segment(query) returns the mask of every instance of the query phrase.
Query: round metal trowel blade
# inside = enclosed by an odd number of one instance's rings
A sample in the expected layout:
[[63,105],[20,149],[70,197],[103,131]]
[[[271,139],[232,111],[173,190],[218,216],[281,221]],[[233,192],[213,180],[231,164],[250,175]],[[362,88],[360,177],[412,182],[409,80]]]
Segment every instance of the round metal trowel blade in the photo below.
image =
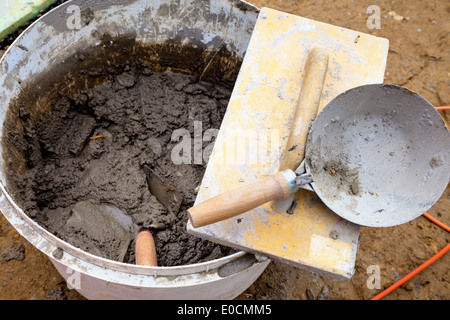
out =
[[306,171],[312,173],[314,180],[312,186],[317,194],[330,209],[345,219],[364,226],[383,227],[398,225],[412,220],[421,215],[437,202],[447,186],[450,176],[450,134],[438,111],[423,97],[404,88],[392,85],[374,84],[351,89],[339,95],[324,108],[312,124],[306,147]]

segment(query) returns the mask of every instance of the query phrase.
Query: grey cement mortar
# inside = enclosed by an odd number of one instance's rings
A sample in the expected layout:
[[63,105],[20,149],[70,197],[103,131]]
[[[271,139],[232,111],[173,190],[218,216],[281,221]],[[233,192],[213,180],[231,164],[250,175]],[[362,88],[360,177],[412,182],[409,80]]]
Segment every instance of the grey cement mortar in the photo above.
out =
[[[198,80],[196,77],[172,73],[156,73],[148,66],[130,65],[103,85],[85,90],[53,102],[51,111],[35,123],[29,122],[30,116],[25,106],[19,110],[19,118],[24,132],[14,131],[7,133],[25,156],[28,169],[22,174],[11,174],[9,178],[18,191],[13,195],[24,210],[41,225],[59,237],[88,252],[110,259],[134,263],[134,239],[139,226],[156,224],[160,227],[154,231],[159,266],[170,266],[188,264],[214,259],[231,253],[232,249],[186,234],[187,210],[195,200],[195,189],[200,184],[206,165],[183,164],[175,165],[171,159],[171,149],[179,142],[171,140],[172,131],[183,127],[193,135],[193,121],[202,121],[202,132],[210,128],[219,128],[231,93],[229,89]],[[150,167],[175,188],[183,197],[180,211],[173,212],[162,205],[150,191],[143,168]],[[133,226],[127,230],[111,218],[108,222],[106,208],[120,212],[131,218]],[[99,139],[89,139],[100,134]]]

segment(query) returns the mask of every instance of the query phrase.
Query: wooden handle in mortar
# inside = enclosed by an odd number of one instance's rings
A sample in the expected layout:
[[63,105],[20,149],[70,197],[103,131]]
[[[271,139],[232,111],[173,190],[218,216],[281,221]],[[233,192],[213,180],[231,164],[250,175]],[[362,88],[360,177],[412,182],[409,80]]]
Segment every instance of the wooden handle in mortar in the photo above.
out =
[[135,249],[136,263],[137,265],[146,266],[157,266],[157,261],[156,248],[154,240],[152,235],[148,229],[142,228],[144,229],[140,230],[136,239]]
[[293,120],[287,144],[280,163],[280,172],[287,169],[296,170],[304,158],[306,142],[309,129],[312,122],[316,117],[319,111],[319,105],[325,78],[328,66],[329,57],[328,52],[321,48],[313,48],[309,54],[305,66],[305,72],[300,94]]
[[263,204],[273,200],[278,200],[285,199],[291,194],[290,184],[288,180],[282,172],[276,174],[255,183],[233,189],[203,202],[187,210],[189,218],[193,227],[197,228],[227,219],[251,210]]

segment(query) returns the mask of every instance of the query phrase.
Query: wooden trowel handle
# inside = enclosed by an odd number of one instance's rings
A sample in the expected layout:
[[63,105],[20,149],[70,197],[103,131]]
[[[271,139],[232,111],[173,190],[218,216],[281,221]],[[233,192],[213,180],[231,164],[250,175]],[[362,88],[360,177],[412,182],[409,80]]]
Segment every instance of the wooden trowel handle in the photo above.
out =
[[233,189],[201,203],[187,210],[190,221],[193,227],[197,228],[227,219],[246,212],[272,200],[278,200],[285,199],[291,194],[290,184],[285,175],[280,172],[262,180],[249,185],[244,186]]
[[308,132],[312,122],[320,111],[319,105],[322,92],[327,71],[329,58],[328,52],[322,48],[313,48],[309,54],[306,62],[304,76],[299,98],[294,115],[292,124],[286,147],[280,165],[280,171],[288,169],[295,170],[304,158]]

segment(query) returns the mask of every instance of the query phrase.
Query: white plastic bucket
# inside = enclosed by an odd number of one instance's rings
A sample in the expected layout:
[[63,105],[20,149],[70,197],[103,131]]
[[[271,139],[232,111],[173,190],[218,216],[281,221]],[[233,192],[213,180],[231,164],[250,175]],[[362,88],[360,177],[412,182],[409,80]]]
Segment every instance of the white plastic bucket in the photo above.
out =
[[[8,108],[27,84],[46,72],[49,66],[59,64],[63,71],[66,60],[81,48],[100,45],[100,37],[106,32],[115,37],[134,35],[136,43],[157,44],[175,40],[193,48],[199,48],[211,53],[208,57],[225,47],[237,62],[243,58],[258,14],[258,9],[243,1],[227,0],[192,0],[188,1],[162,0],[123,0],[101,1],[92,0],[74,1],[67,2],[51,11],[32,24],[11,46],[0,61],[0,138],[2,150],[8,146],[4,140],[3,131]],[[89,299],[233,299],[252,284],[267,267],[269,260],[257,261],[253,255],[240,252],[218,259],[202,263],[172,267],[144,267],[108,260],[85,252],[54,236],[28,217],[10,196],[5,170],[5,159],[0,157],[0,210],[19,233],[38,249],[47,255],[70,286]],[[230,74],[231,67],[220,74],[221,79],[232,81],[236,74]],[[36,101],[37,108],[45,105],[47,101]],[[39,98],[39,92],[29,92]],[[81,20],[77,20],[77,13],[81,13]]]

